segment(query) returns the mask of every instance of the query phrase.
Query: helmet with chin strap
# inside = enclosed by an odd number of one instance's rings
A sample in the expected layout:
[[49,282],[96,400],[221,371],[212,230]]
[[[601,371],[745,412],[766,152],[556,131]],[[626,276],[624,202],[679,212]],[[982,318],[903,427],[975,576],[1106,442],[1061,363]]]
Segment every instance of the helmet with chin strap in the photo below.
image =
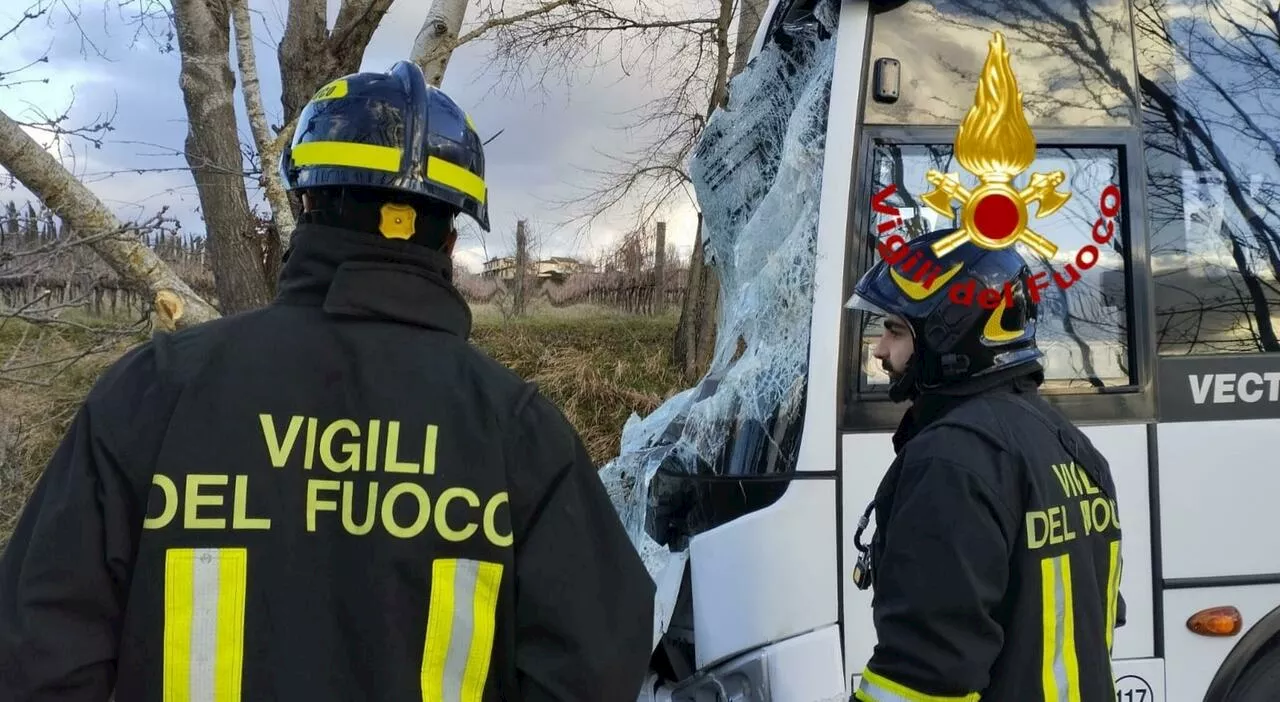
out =
[[910,327],[915,347],[906,372],[891,383],[889,396],[897,402],[915,395],[1038,361],[1043,355],[1036,345],[1036,307],[1029,294],[1031,271],[1020,255],[1011,248],[991,250],[974,245],[959,246],[941,259],[932,254],[931,245],[956,230],[952,228],[931,232],[890,250],[882,247],[883,256],[858,282],[846,308],[902,318]]

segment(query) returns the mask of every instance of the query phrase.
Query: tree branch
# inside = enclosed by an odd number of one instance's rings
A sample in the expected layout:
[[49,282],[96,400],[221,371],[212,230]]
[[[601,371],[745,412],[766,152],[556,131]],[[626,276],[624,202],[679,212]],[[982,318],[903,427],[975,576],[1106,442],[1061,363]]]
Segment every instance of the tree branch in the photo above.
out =
[[[19,180],[78,235],[93,236],[126,229],[99,199],[21,129],[20,125],[0,110],[0,164]],[[163,324],[182,327],[218,318],[219,314],[150,249],[137,240],[124,237],[104,237],[90,245],[126,283],[152,292]]]
[[271,211],[272,219],[282,250],[286,249],[295,225],[292,208],[277,171],[273,166],[279,158],[280,150],[276,148],[277,140],[270,134],[262,101],[247,0],[230,0],[235,33],[238,64],[243,83],[241,89],[255,144],[258,151],[261,168],[260,182],[264,189]]

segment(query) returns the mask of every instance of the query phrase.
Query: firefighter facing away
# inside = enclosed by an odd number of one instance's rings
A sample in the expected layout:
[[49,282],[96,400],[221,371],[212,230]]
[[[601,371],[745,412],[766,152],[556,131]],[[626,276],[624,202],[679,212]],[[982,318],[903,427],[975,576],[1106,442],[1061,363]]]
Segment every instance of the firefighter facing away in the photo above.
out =
[[[918,280],[897,261],[935,258],[928,247],[954,229],[929,233],[908,242],[906,254],[880,259],[859,281],[846,307],[883,315],[884,332],[873,353],[890,376],[890,399],[912,402],[892,439],[896,454],[861,522],[855,542],[862,553],[853,575],[858,588],[874,587],[872,607],[877,641],[855,697],[866,702],[943,699],[994,702],[1112,702],[1115,698],[1110,660],[1114,628],[1122,622],[1120,528],[1110,467],[1089,440],[1038,394],[1045,375],[1036,341],[1036,306],[1031,297],[1030,269],[1014,250],[961,246],[939,261],[940,276]],[[866,547],[860,536],[874,510],[876,532]]]
[[465,213],[489,229],[482,144],[468,115],[405,61],[385,73],[355,73],[323,87],[303,110],[281,171],[306,204],[271,306],[151,339],[107,370],[87,398],[35,490],[0,564],[0,698],[8,702],[105,702],[113,692],[116,702],[423,700],[429,702],[634,700],[651,655],[653,586],[572,426],[538,391],[469,345],[470,310],[451,282],[455,215]]

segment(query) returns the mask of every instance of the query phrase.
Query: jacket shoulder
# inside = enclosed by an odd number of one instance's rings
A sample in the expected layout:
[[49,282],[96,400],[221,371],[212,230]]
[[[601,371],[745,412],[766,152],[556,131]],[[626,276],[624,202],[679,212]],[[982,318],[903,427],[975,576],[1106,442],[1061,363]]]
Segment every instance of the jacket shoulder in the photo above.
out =
[[1014,436],[1010,426],[1015,410],[1013,404],[983,396],[978,396],[968,400],[951,410],[944,416],[921,431],[905,448],[912,458],[944,458],[953,462],[964,456],[1013,453]]
[[1017,514],[1026,477],[1026,457],[1023,447],[1029,439],[1021,434],[1029,426],[1022,423],[1026,413],[1013,402],[980,395],[965,402],[925,429],[904,447],[902,471],[906,482],[928,481],[930,470],[960,470],[970,475],[1010,515]]
[[148,343],[152,346],[156,364],[156,371],[171,382],[182,384],[191,380],[205,364],[237,339],[243,339],[245,334],[255,333],[253,327],[262,325],[279,311],[270,306],[226,316],[176,331],[157,331]]
[[550,425],[571,426],[560,409],[542,390],[536,381],[525,378],[487,353],[473,342],[466,343],[473,367],[481,379],[490,386],[498,402],[510,409],[510,415],[516,423],[543,431]]

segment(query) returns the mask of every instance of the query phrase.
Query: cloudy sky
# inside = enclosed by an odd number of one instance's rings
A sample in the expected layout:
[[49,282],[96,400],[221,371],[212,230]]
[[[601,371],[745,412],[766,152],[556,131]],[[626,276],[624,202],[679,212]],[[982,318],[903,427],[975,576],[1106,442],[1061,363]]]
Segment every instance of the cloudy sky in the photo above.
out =
[[[10,85],[0,88],[0,108],[18,121],[38,121],[41,114],[58,115],[71,105],[69,124],[93,124],[112,115],[114,128],[101,150],[74,140],[61,148],[62,161],[124,220],[147,219],[165,205],[187,231],[203,232],[196,189],[181,154],[187,128],[176,52],[166,53],[131,20],[140,0],[45,0],[55,9],[0,41],[0,73]],[[541,242],[540,254],[591,256],[633,228],[624,210],[590,225],[560,225],[571,214],[557,204],[596,184],[584,169],[609,166],[599,153],[622,153],[642,143],[622,130],[636,115],[625,113],[655,93],[639,70],[630,75],[615,62],[591,69],[579,68],[569,80],[532,86],[499,82],[487,60],[491,46],[479,43],[460,48],[454,55],[442,87],[471,113],[485,139],[502,132],[486,151],[493,231],[484,237],[478,227],[465,226],[457,257],[459,264],[476,271],[484,259],[512,251],[516,219],[528,219]],[[259,71],[269,124],[280,124],[280,87],[276,47],[282,33],[288,0],[251,0]],[[427,10],[428,0],[396,0],[366,51],[361,70],[383,70],[408,55]],[[686,257],[691,250],[696,224],[694,204],[683,198],[667,211],[668,238]],[[0,33],[20,18],[29,0],[0,1]],[[240,93],[236,99],[242,143],[252,143]],[[31,196],[19,186],[0,198],[24,201]],[[340,0],[329,0],[331,25]],[[47,54],[49,60],[9,76]],[[266,206],[251,182],[250,198]],[[685,1],[694,12],[705,2]],[[46,136],[31,132],[43,145],[51,142]],[[151,24],[152,30],[166,31],[162,24]]]

